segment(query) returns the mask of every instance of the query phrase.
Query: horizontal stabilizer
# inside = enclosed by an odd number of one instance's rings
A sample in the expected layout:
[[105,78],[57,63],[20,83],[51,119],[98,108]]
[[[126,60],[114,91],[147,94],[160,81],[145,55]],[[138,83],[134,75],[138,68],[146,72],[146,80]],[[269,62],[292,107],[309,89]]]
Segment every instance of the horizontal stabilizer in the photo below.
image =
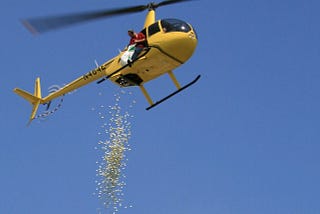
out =
[[21,89],[17,88],[16,89],[15,87],[14,92],[28,101],[33,105],[35,103],[39,100],[39,98]]
[[35,83],[34,94],[32,94],[21,89],[17,88],[14,89],[14,92],[26,100],[33,106],[32,108],[32,112],[30,118],[29,123],[36,117],[36,113],[38,109],[39,106],[43,101],[41,97],[41,91],[40,80],[41,79],[37,78]]

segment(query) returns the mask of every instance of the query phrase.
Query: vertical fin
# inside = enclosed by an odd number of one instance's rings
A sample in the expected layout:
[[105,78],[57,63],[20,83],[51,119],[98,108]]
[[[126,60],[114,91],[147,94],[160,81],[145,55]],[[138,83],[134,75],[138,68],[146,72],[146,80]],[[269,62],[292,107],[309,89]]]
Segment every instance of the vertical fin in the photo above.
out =
[[36,80],[35,84],[34,95],[35,96],[38,98],[41,98],[41,90],[40,79],[39,76]]
[[43,101],[41,95],[41,89],[40,78],[37,78],[35,82],[34,90],[34,94],[33,95],[21,89],[17,88],[14,89],[14,92],[20,96],[28,101],[32,106],[32,110],[31,115],[29,119],[29,123],[27,124],[30,124],[35,117],[39,106],[42,101]]

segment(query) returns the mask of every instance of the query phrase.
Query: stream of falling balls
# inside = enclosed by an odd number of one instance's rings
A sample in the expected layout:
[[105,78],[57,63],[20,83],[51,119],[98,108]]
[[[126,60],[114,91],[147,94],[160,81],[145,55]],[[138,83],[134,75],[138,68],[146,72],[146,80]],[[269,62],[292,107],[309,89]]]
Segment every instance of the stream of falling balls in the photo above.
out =
[[[96,162],[98,166],[96,173],[97,178],[96,182],[97,186],[95,195],[100,199],[103,204],[104,209],[109,211],[114,214],[118,212],[122,208],[128,208],[133,206],[131,205],[124,205],[124,193],[123,191],[126,184],[125,180],[126,176],[124,172],[127,165],[128,159],[126,153],[131,150],[129,142],[131,135],[131,125],[130,121],[133,117],[129,112],[135,103],[134,99],[129,105],[127,104],[123,107],[121,107],[121,97],[129,95],[132,93],[121,90],[114,95],[115,103],[111,106],[106,107],[102,105],[97,108],[99,109],[92,109],[97,111],[101,122],[101,131],[97,133],[101,139],[96,148],[101,154],[101,159]],[[98,213],[102,213],[101,208]],[[103,95],[100,92],[99,95]]]

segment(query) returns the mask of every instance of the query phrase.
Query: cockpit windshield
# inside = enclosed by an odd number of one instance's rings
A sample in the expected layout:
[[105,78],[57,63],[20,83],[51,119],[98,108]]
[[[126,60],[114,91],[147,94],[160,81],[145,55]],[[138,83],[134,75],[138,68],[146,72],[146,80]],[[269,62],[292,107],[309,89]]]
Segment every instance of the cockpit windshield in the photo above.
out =
[[161,24],[163,31],[168,32],[187,32],[191,31],[191,27],[186,22],[176,19],[163,19],[162,21],[161,19]]

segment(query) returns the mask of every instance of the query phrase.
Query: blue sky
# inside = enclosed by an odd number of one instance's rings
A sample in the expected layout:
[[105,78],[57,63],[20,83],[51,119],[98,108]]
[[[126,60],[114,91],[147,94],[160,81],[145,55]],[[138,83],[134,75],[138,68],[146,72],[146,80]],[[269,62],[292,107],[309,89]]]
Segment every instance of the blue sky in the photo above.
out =
[[[125,171],[127,185],[124,190],[124,202],[133,206],[128,209],[123,209],[118,213],[146,213],[165,214],[169,213],[270,214],[311,214],[320,213],[319,196],[320,104],[319,98],[320,84],[320,56],[319,1],[305,0],[217,1],[202,0],[160,8],[157,12],[157,18],[179,18],[192,24],[198,32],[199,43],[193,57],[174,72],[183,85],[199,74],[203,75],[197,84],[151,111],[144,111],[147,103],[138,88],[125,89],[133,95],[123,97],[123,107],[136,100],[134,107],[129,109],[132,135],[130,141],[131,151],[126,152],[128,159]],[[1,66],[1,113],[0,186],[0,212],[13,214],[28,213],[97,213],[101,203],[95,195],[97,161],[101,154],[95,148],[103,136],[99,136],[102,122],[97,109],[115,104],[115,96],[120,90],[117,86],[107,81],[100,85],[91,84],[65,97],[62,108],[45,121],[36,121],[27,128],[26,124],[31,110],[30,105],[12,92],[16,86],[32,92],[35,78],[41,77],[42,93],[46,96],[49,87],[55,84],[62,85],[80,76],[93,68],[95,59],[101,64],[115,55],[128,43],[127,28],[140,29],[143,24],[145,13],[136,14],[103,20],[37,36],[31,35],[18,21],[23,18],[54,14],[127,6],[148,3],[144,1],[113,0],[97,1],[31,1],[4,0],[0,2],[1,48],[0,52]],[[174,90],[168,77],[162,77],[145,85],[156,100]]]

